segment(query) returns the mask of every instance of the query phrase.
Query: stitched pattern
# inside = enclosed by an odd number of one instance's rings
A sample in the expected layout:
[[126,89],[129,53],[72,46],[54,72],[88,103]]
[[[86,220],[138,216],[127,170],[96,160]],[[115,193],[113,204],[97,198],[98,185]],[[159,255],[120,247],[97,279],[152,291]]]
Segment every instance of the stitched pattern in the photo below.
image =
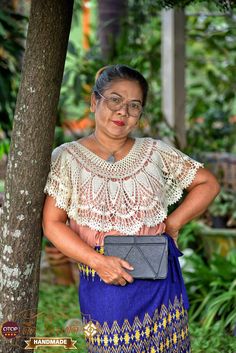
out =
[[[99,281],[102,281],[100,277],[99,277],[94,269],[89,266],[82,263],[78,263],[78,267],[81,275],[88,280],[94,280],[95,278],[95,276],[101,280]],[[96,246],[94,250],[99,253],[102,254],[104,254],[104,246]]]
[[115,230],[123,234],[135,234],[145,225],[151,227],[159,224],[167,217],[167,207],[181,198],[184,189],[190,185],[198,169],[202,165],[176,149],[159,140],[148,138],[136,138],[133,147],[127,156],[113,164],[108,163],[77,142],[66,143],[57,148],[53,153],[51,168],[45,188],[45,192],[54,197],[56,201],[56,206],[65,210],[70,218],[76,221],[80,226],[87,226],[95,230],[105,232]]
[[190,341],[188,327],[188,314],[186,308],[184,310],[182,298],[179,300],[176,296],[174,302],[174,303],[169,302],[169,306],[162,305],[160,309],[156,309],[152,319],[148,313],[146,313],[142,321],[136,316],[132,324],[126,318],[121,326],[115,320],[110,328],[107,322],[102,325],[95,321],[94,320],[90,321],[84,317],[82,322],[86,325],[93,322],[98,332],[93,336],[89,337],[85,335],[85,337],[89,353],[165,353],[190,353]]

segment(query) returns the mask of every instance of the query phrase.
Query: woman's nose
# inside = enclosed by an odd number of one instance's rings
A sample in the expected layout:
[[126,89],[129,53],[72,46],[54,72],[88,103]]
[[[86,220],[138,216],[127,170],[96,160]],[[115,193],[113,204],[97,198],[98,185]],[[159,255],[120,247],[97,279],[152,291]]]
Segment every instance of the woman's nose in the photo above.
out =
[[121,114],[122,115],[127,115],[128,116],[129,115],[128,110],[128,103],[126,103],[122,104],[122,105],[117,112]]

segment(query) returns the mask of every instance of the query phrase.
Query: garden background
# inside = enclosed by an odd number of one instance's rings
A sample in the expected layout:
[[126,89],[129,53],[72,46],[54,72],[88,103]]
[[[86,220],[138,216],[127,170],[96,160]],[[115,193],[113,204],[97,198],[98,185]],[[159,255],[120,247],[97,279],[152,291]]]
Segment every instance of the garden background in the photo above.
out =
[[[195,158],[202,161],[216,174],[222,185],[222,190],[207,212],[199,219],[191,222],[182,229],[178,244],[184,256],[180,259],[190,301],[190,326],[193,353],[236,352],[236,162],[236,82],[235,78],[236,56],[236,13],[234,8],[220,6],[222,2],[191,1],[181,2],[186,4],[185,9],[186,20],[185,29],[186,61],[185,65],[186,79],[186,145],[184,151]],[[118,6],[110,6],[111,16],[123,16],[111,37],[103,38],[101,32],[101,25],[105,28],[109,23],[99,21],[99,14],[108,9],[102,9],[101,1],[75,1],[70,35],[59,102],[56,115],[56,124],[54,146],[76,139],[91,132],[94,126],[93,116],[89,113],[89,99],[96,71],[108,63],[124,63],[136,68],[142,72],[150,84],[150,95],[143,119],[135,134],[169,140],[178,145],[175,130],[167,123],[162,110],[161,62],[162,27],[161,13],[164,2],[138,0],[120,1]],[[18,1],[11,5],[5,5],[0,8],[0,81],[0,190],[3,202],[5,167],[10,147],[13,119],[20,80],[31,1]],[[58,252],[43,237],[42,249],[37,330],[37,336],[66,336],[68,325],[75,325],[80,316],[77,292],[78,270],[74,263]],[[82,332],[69,333],[77,342],[77,352],[86,353]],[[59,351],[60,349],[37,349],[38,352]]]

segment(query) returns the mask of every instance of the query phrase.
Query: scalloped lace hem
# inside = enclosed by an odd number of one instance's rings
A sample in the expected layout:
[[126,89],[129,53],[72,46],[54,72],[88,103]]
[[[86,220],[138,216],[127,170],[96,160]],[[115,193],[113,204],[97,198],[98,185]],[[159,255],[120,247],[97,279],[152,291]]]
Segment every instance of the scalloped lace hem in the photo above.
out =
[[133,224],[130,226],[124,226],[125,218],[122,219],[122,222],[112,223],[105,220],[101,221],[96,221],[96,214],[92,215],[91,213],[90,217],[81,217],[72,210],[68,210],[68,206],[60,200],[58,198],[58,194],[47,188],[43,191],[55,199],[55,206],[63,210],[67,213],[69,219],[71,219],[81,226],[86,226],[93,230],[100,232],[108,232],[113,230],[121,232],[123,234],[130,234],[139,232],[142,227],[145,226],[152,227],[156,226],[162,222],[167,218],[167,213],[163,210],[161,211],[159,216],[154,219],[152,218],[147,218],[143,221],[139,221],[135,217]]
[[200,168],[204,168],[204,165],[201,163],[194,165],[194,169],[191,170],[191,174],[189,175],[188,176],[182,184],[182,188],[184,189],[178,188],[175,189],[176,193],[176,195],[175,196],[171,195],[171,198],[168,198],[168,206],[172,205],[179,201],[182,197],[185,189],[189,187],[195,178],[197,172]]

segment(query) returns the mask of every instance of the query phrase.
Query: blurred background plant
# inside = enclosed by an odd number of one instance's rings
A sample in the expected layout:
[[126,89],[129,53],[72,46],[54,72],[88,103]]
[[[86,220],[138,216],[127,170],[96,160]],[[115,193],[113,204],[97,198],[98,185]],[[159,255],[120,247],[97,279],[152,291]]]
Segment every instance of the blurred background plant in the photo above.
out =
[[[223,187],[220,192],[215,199],[208,209],[209,212],[212,218],[213,227],[221,228],[222,227],[226,227],[229,221],[229,226],[233,221],[235,217],[235,212],[236,200],[235,202],[236,197],[236,193],[233,192],[229,190],[225,190]],[[218,225],[213,222],[218,220],[222,220],[222,224]]]
[[183,269],[184,277],[191,305],[189,313],[191,320],[200,322],[207,331],[213,324],[220,321],[224,329],[231,331],[232,334],[236,327],[236,253],[235,249],[228,253],[226,257],[224,257],[218,254],[214,254],[210,259],[206,260],[194,252],[189,249],[185,254]]
[[24,49],[23,42],[25,38],[25,29],[27,21],[27,17],[15,12],[0,9],[0,160],[2,159],[3,155],[8,153],[14,112],[17,93],[19,85],[20,73],[22,56]]
[[[189,150],[200,151],[213,151],[236,152],[235,138],[236,134],[235,123],[234,117],[236,108],[235,95],[236,82],[234,77],[235,57],[234,53],[236,48],[235,36],[236,36],[235,16],[207,16],[207,11],[199,7],[197,11],[195,6],[195,11],[204,14],[197,16],[188,16],[187,25],[187,44],[186,48],[187,52],[187,98],[188,102],[186,106],[189,126],[187,135]],[[191,13],[193,9],[188,8],[188,12]],[[215,12],[212,7],[211,11]]]

